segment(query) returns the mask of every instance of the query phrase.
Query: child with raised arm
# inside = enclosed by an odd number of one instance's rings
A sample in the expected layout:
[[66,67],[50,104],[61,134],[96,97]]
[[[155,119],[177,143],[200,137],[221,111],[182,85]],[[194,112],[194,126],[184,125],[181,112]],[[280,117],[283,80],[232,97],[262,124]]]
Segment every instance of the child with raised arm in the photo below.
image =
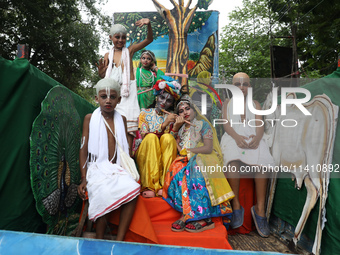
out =
[[[266,174],[262,172],[262,167],[274,166],[274,161],[266,144],[263,139],[264,128],[262,124],[262,116],[251,113],[247,105],[248,88],[251,86],[249,76],[245,73],[241,72],[234,75],[233,80],[233,85],[237,86],[242,92],[244,96],[244,106],[245,112],[241,115],[233,115],[233,99],[226,99],[223,105],[223,118],[229,120],[223,127],[225,132],[221,140],[221,147],[223,154],[224,162],[228,169],[236,170],[227,172],[226,176],[235,195],[234,199],[231,202],[233,210],[233,216],[230,225],[233,229],[240,227],[243,223],[244,213],[244,209],[241,205],[239,199],[239,194],[240,174],[242,169],[250,168],[248,166],[257,166],[251,169],[259,169],[254,173],[255,188],[257,203],[251,209],[251,213],[257,230],[261,237],[268,237],[270,233],[265,212],[265,203],[268,179]],[[255,100],[253,100],[253,105],[257,110],[261,110],[261,105]],[[250,127],[249,122],[254,123]]]
[[96,222],[96,239],[103,239],[106,227],[107,219],[110,213],[114,210],[121,207],[119,226],[116,240],[122,241],[130,224],[135,209],[136,199],[140,191],[140,186],[120,164],[121,160],[118,148],[118,144],[122,147],[125,152],[129,153],[129,147],[127,141],[127,129],[126,118],[118,113],[115,109],[121,100],[120,93],[120,86],[118,82],[110,78],[106,78],[99,81],[95,87],[97,92],[96,99],[100,106],[91,114],[86,115],[84,119],[82,140],[79,158],[81,177],[81,183],[78,187],[78,194],[83,200],[87,198],[85,194],[87,188],[88,193],[89,205],[88,215],[90,220]]
[[121,103],[117,105],[116,109],[119,113],[127,118],[128,140],[130,148],[132,148],[133,139],[138,128],[137,120],[140,112],[140,108],[138,104],[136,82],[133,70],[132,58],[135,53],[145,47],[153,41],[153,34],[149,18],[145,18],[136,22],[137,27],[141,27],[147,24],[148,30],[146,39],[136,44],[132,44],[127,48],[125,48],[127,31],[123,25],[119,24],[113,25],[110,30],[110,39],[114,45],[111,50],[111,51],[105,54],[104,59],[99,59],[99,65],[97,65],[99,74],[102,78],[113,78],[119,81],[121,85],[121,92],[122,98]]

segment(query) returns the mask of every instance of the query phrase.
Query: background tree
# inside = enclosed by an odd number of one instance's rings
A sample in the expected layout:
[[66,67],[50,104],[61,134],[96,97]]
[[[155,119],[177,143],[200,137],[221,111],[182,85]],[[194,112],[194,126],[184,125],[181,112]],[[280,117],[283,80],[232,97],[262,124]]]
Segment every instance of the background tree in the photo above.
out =
[[270,78],[270,45],[293,47],[293,41],[291,37],[295,34],[297,50],[297,56],[301,65],[300,70],[302,77],[319,78],[332,72],[336,69],[336,64],[338,59],[340,47],[339,41],[340,35],[340,18],[338,14],[340,7],[340,2],[333,0],[327,1],[313,0],[309,1],[293,0],[289,1],[283,0],[243,0],[243,7],[235,10],[229,15],[230,23],[223,30],[220,41],[219,64],[225,66],[219,71],[225,73],[225,76],[230,78],[236,72],[241,71],[248,72],[251,77]]
[[[303,1],[299,0],[286,1],[280,0],[268,0],[270,8],[273,13],[279,14],[281,18],[277,21],[287,27],[296,27],[296,36],[298,57],[301,62],[303,69],[299,71],[304,72],[303,76],[318,77],[328,75],[336,69],[340,48],[339,40],[340,36],[340,18],[339,14],[340,6],[340,2],[335,0],[322,1],[318,0]],[[282,14],[282,10],[287,10],[283,16]]]
[[105,27],[110,27],[110,19],[100,14],[100,10],[95,5],[96,2],[100,4],[101,0],[94,1],[90,0],[64,0],[46,1],[40,0],[36,1],[30,0],[2,0],[0,6],[0,22],[1,26],[0,37],[0,53],[2,57],[9,59],[15,59],[17,44],[24,43],[28,44],[31,49],[31,54],[30,63],[38,68],[62,84],[75,91],[80,88],[81,83],[88,82],[91,78],[95,68],[94,64],[98,58],[98,50],[100,42],[99,32]]
[[[275,19],[274,15],[270,16],[267,0],[243,0],[243,8],[238,7],[229,14],[229,24],[223,28],[223,32],[221,33],[219,59],[219,64],[224,66],[225,75],[228,77],[232,77],[235,73],[242,71],[248,73],[251,77],[266,78],[270,78],[270,31],[272,30],[274,34],[279,30],[282,35],[287,34],[279,24],[273,24]],[[274,43],[284,46],[288,42],[276,40]]]

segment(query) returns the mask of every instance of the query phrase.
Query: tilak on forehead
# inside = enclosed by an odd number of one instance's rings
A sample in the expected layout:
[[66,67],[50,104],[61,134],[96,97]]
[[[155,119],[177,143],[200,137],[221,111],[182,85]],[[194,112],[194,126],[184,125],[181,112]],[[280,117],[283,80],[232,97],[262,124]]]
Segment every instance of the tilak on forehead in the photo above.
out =
[[186,94],[182,96],[179,101],[176,107],[177,112],[181,106],[187,104],[191,107],[192,105],[192,100],[190,96]]
[[98,95],[100,90],[106,90],[106,93],[109,99],[110,91],[111,89],[116,91],[117,95],[120,96],[120,85],[115,79],[109,78],[103,78],[105,79],[101,79],[94,87],[96,90],[96,94]]
[[233,77],[233,84],[237,82],[242,83],[240,84],[246,83],[244,82],[250,83],[250,79],[248,75],[246,73],[240,72],[236,74]]

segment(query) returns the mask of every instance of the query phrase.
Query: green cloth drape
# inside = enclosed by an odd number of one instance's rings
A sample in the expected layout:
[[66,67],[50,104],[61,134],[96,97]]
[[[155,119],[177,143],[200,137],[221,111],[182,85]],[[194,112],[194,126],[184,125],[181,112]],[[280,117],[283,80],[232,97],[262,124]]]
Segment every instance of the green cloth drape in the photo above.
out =
[[[30,182],[30,169],[29,165],[30,153],[30,142],[29,137],[31,133],[33,122],[40,112],[41,108],[41,103],[50,89],[55,86],[62,85],[33,66],[25,59],[6,60],[0,56],[0,115],[1,119],[0,124],[0,160],[1,164],[0,177],[0,202],[1,206],[0,215],[0,229],[8,230],[34,232],[45,232],[45,227],[41,218],[36,209]],[[82,121],[86,114],[93,111],[94,107],[85,100],[76,94],[72,92],[76,108]]]

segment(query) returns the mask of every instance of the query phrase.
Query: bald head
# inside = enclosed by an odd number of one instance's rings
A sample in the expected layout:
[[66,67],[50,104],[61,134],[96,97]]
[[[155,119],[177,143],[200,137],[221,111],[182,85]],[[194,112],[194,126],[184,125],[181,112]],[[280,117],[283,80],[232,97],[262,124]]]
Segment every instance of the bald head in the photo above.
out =
[[241,86],[243,83],[247,83],[250,84],[250,80],[249,76],[245,73],[241,72],[237,73],[233,76],[233,78],[232,83],[235,84],[239,83]]

